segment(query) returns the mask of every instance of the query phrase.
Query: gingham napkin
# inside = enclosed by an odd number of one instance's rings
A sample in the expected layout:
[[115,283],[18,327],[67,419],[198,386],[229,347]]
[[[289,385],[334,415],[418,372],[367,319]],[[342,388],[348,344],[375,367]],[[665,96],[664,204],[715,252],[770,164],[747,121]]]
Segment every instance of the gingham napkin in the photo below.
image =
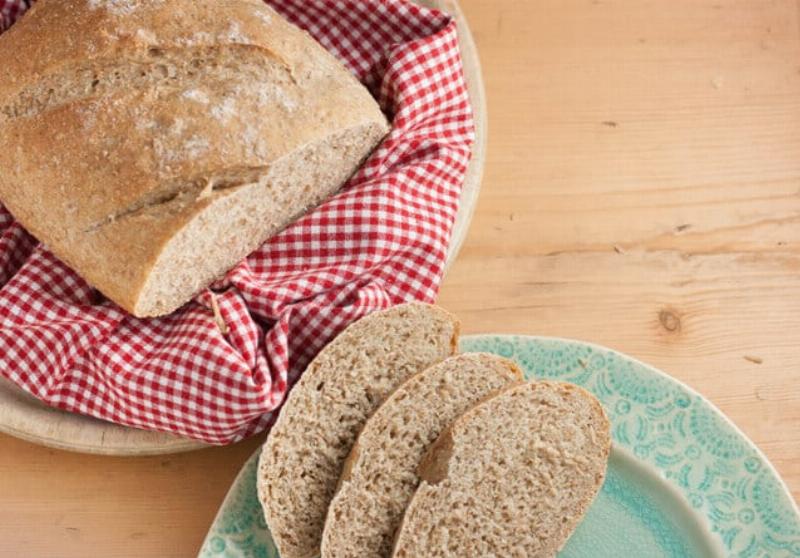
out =
[[[216,444],[231,443],[268,428],[289,388],[316,353],[347,324],[371,311],[413,299],[431,302],[437,294],[474,133],[454,23],[446,15],[399,0],[273,0],[268,3],[331,50],[369,87],[393,122],[393,132],[339,194],[282,232],[230,271],[225,278],[174,314],[158,319],[136,319],[105,299],[35,240],[0,205],[0,373],[48,405],[133,427],[169,432]],[[31,3],[19,0],[0,0],[0,30],[10,25]]]

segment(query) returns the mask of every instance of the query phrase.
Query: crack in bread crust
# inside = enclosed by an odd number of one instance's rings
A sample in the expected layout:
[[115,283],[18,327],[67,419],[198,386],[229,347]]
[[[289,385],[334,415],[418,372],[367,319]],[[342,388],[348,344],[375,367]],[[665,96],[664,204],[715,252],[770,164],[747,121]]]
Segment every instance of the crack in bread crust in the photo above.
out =
[[126,207],[83,229],[83,233],[93,233],[113,223],[138,216],[150,212],[165,210],[169,213],[174,213],[196,203],[209,198],[218,193],[235,190],[245,186],[259,182],[267,173],[269,167],[261,167],[221,169],[211,175],[200,176],[190,180],[173,183],[147,195]]
[[62,69],[48,75],[19,91],[14,98],[0,108],[0,112],[8,119],[32,117],[72,102],[92,97],[101,97],[122,89],[165,88],[181,89],[194,85],[199,86],[218,79],[231,71],[250,75],[255,82],[282,82],[297,84],[290,65],[274,52],[261,46],[241,44],[232,44],[223,46],[167,48],[150,48],[143,52],[143,57],[120,60],[115,58],[94,60],[89,63]]

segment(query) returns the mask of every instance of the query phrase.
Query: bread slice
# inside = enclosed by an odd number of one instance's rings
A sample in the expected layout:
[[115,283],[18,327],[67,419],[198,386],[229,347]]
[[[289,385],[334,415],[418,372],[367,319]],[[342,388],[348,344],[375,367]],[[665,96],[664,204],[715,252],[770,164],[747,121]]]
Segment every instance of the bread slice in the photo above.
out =
[[398,534],[393,556],[399,558],[448,557],[459,556],[544,558],[556,556],[596,495],[604,479],[610,448],[609,422],[599,402],[585,390],[570,384],[543,382],[532,382],[511,388],[473,408],[456,421],[430,448],[420,464],[419,473],[422,480],[406,512]]
[[366,420],[391,392],[412,375],[452,355],[456,350],[458,323],[450,314],[436,307],[420,304],[407,304],[369,315],[350,326],[319,353],[291,392],[263,448],[259,468],[259,494],[266,520],[282,558],[313,558],[318,556],[326,512],[335,491],[345,461],[359,432]]
[[0,200],[24,227],[106,296],[137,316],[164,315],[177,308],[280,230],[339,189],[389,130],[385,116],[364,86],[327,50],[260,0],[185,0],[40,0],[0,40]]
[[521,370],[511,361],[489,354],[465,354],[452,357],[412,377],[398,388],[367,421],[345,465],[339,489],[329,508],[322,540],[322,558],[350,558],[387,557],[391,555],[394,536],[403,514],[418,485],[417,466],[426,449],[459,416],[480,401],[508,386],[523,381]]

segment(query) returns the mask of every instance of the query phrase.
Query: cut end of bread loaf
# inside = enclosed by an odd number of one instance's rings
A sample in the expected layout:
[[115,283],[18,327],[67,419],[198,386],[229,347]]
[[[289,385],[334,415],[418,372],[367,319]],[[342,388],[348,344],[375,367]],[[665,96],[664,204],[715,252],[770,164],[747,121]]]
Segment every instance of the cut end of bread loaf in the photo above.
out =
[[205,205],[165,245],[149,273],[132,310],[137,317],[149,317],[170,313],[200,290],[223,275],[245,257],[293,221],[335,193],[361,163],[366,155],[386,134],[387,128],[379,123],[370,123],[335,134],[323,141],[304,146],[293,154],[275,162],[255,176],[249,171],[240,176],[225,177],[216,183],[210,180],[207,188],[199,193],[196,202]]
[[531,382],[507,390],[475,407],[460,418],[431,447],[422,462],[420,475],[423,480],[406,511],[397,538],[393,556],[400,558],[444,558],[454,556],[525,556],[533,558],[551,558],[561,549],[601,487],[610,450],[609,422],[600,404],[591,394],[574,385],[548,382]]
[[422,304],[406,304],[374,313],[352,324],[319,353],[292,390],[265,444],[260,458],[258,488],[266,520],[282,558],[312,558],[318,556],[326,513],[343,470],[344,464],[359,432],[370,415],[406,379],[453,354],[456,349],[459,327],[455,318],[440,308]]

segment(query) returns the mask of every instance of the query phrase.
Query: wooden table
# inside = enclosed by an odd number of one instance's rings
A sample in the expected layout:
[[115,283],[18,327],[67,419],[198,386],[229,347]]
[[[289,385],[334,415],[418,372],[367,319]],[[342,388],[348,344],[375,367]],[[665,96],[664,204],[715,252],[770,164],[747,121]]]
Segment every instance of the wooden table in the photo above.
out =
[[[796,497],[800,494],[800,16],[795,0],[462,0],[481,51],[489,99],[491,139],[484,190],[469,239],[444,284],[440,302],[463,318],[465,332],[513,332],[581,338],[614,347],[663,369],[708,396],[761,447],[783,475]],[[188,556],[195,552],[235,472],[261,441],[257,439],[235,446],[161,458],[116,459],[61,453],[1,437],[0,450],[0,556],[14,556]]]

